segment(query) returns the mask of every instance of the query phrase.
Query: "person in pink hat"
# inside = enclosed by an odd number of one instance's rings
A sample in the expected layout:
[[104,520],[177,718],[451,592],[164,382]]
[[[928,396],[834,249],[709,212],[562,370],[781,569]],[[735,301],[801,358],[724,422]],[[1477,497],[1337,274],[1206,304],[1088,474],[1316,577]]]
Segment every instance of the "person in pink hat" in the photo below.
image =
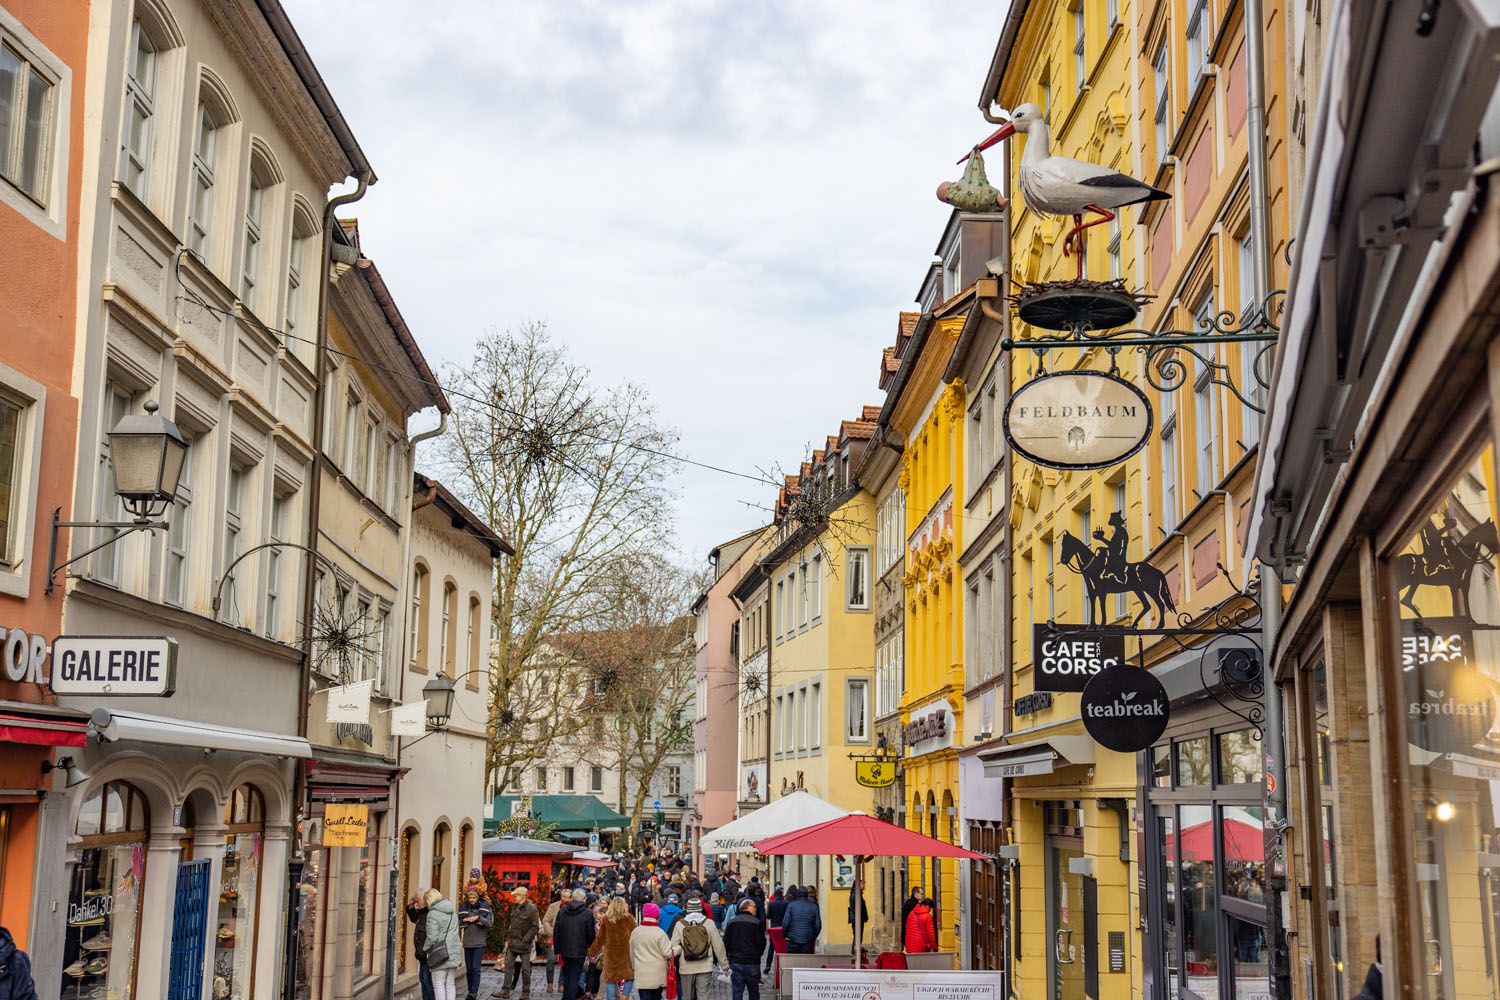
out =
[[673,957],[673,948],[667,934],[659,927],[660,909],[657,904],[648,903],[643,906],[641,923],[630,935],[631,960],[635,975],[635,985],[642,1000],[661,1000],[667,983],[668,969]]

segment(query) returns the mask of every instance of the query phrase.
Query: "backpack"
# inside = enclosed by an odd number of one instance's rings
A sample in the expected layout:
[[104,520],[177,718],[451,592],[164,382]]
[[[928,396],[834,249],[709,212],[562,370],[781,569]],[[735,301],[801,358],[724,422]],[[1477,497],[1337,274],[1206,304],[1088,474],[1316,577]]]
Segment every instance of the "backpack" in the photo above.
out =
[[705,920],[683,921],[681,938],[684,958],[689,961],[701,961],[709,958],[711,954],[711,938]]

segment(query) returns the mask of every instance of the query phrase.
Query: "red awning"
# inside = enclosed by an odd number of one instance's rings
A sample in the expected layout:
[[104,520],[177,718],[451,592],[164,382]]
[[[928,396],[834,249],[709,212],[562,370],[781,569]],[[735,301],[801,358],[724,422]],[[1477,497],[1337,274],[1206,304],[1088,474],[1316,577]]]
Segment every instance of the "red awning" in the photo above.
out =
[[755,850],[764,855],[839,855],[861,857],[939,857],[979,860],[989,860],[988,856],[882,821],[861,813],[853,813],[829,821],[754,842]]
[[35,716],[5,713],[0,713],[0,742],[6,742],[42,746],[65,747],[82,747],[87,743],[88,723],[86,719],[69,719],[39,715]]
[[567,860],[564,864],[573,865],[588,868],[609,868],[614,867],[619,863],[613,860],[605,859],[582,858],[574,857]]

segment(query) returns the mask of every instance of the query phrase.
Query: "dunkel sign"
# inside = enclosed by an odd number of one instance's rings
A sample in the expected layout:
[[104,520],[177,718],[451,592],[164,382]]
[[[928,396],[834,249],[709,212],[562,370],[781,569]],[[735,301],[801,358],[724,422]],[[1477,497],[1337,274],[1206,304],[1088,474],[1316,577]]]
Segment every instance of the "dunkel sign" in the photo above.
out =
[[1056,692],[1082,692],[1092,678],[1106,668],[1124,663],[1125,645],[1123,636],[1099,630],[1090,630],[1088,626],[1041,623],[1033,625],[1034,673],[1034,690]]
[[175,639],[162,637],[124,636],[60,636],[53,641],[52,649],[51,687],[54,693],[68,695],[146,696],[167,697],[174,693],[177,647]]
[[1115,465],[1138,452],[1149,438],[1154,418],[1148,400],[1139,388],[1112,373],[1082,370],[1048,373],[1025,384],[1012,395],[1004,412],[1003,425],[1006,438],[1018,453],[1042,466],[1061,469],[1097,469]]
[[1147,749],[1163,734],[1169,720],[1170,704],[1165,688],[1155,676],[1143,668],[1118,665],[1103,670],[1090,680],[1080,700],[1080,711],[1085,728],[1097,744],[1118,752],[1132,753]]

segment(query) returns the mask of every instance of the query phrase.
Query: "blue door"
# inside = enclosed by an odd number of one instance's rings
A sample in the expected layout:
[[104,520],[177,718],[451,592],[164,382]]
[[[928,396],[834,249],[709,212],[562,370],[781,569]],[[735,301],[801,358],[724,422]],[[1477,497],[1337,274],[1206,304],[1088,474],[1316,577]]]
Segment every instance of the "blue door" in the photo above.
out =
[[202,1000],[204,955],[210,883],[210,860],[180,862],[173,918],[168,1000]]

